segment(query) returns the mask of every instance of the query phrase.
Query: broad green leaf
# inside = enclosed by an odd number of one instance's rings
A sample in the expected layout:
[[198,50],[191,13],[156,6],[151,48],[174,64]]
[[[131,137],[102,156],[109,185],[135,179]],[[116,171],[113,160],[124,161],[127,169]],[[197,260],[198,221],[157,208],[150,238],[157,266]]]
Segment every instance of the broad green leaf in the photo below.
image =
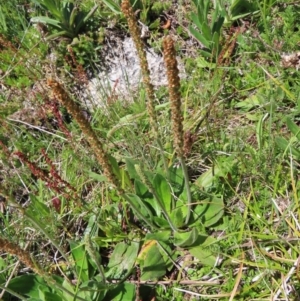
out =
[[40,5],[47,11],[48,11],[54,16],[58,19],[60,19],[62,16],[62,12],[63,6],[60,4],[63,4],[63,1],[47,0],[32,0],[39,5]]
[[258,144],[259,151],[260,149],[261,151],[263,144],[263,124],[265,119],[267,115],[264,115],[260,117],[256,127],[256,136]]
[[175,194],[176,195],[177,195],[181,193],[184,187],[184,178],[182,168],[178,168],[177,166],[171,166],[168,171],[169,180],[171,184],[173,190]]
[[74,261],[75,267],[77,273],[77,277],[79,277],[81,281],[86,281],[90,279],[89,270],[89,264],[87,259],[87,255],[83,245],[81,245],[76,242],[69,240],[70,247],[71,249],[71,253]]
[[99,182],[106,182],[107,180],[106,176],[102,175],[89,171],[88,170],[88,174],[90,178],[95,180]]
[[148,208],[147,204],[145,204],[141,198],[134,194],[129,193],[127,194],[126,195],[126,200],[128,200],[129,201],[132,208],[139,216],[139,218],[146,219],[152,219],[153,216],[150,209]]
[[116,287],[108,291],[108,292],[105,299],[103,300],[107,301],[109,300],[118,301],[135,301],[136,299],[136,288],[135,284],[131,283],[123,283],[116,286]]
[[189,27],[189,29],[193,36],[204,46],[209,49],[210,49],[210,45],[209,41],[206,40],[203,35],[192,27]]
[[210,249],[211,245],[215,244],[217,243],[216,239],[210,236],[204,235],[206,236],[200,235],[199,236],[197,240],[192,248],[189,248],[189,252],[199,260],[203,265],[208,266],[214,267],[216,265],[218,257],[218,254],[214,254]]
[[109,287],[109,285],[105,283],[103,283],[102,278],[102,276],[98,275],[92,278],[94,279],[85,282],[80,285],[80,290],[83,291],[95,291],[105,293],[105,292]]
[[194,216],[195,220],[196,220],[200,219],[202,224],[206,227],[208,227],[212,226],[218,222],[222,217],[224,213],[224,204],[222,199],[223,198],[215,196],[211,198],[206,200],[201,201],[201,204],[197,205],[194,209]]
[[110,8],[115,14],[121,14],[121,12],[120,5],[112,0],[102,0],[106,6]]
[[199,57],[196,59],[197,67],[202,68],[206,68],[213,69],[217,66],[215,65],[217,64],[206,61],[202,56],[200,57]]
[[159,227],[159,228],[164,229],[169,229],[170,227],[170,226],[167,220],[163,218],[155,216],[154,215],[153,220]]
[[6,32],[7,31],[7,27],[6,18],[0,5],[0,27],[1,27],[3,32]]
[[300,153],[297,149],[292,146],[290,142],[289,142],[284,138],[280,137],[276,137],[275,140],[276,145],[282,150],[285,152],[287,152],[289,155],[290,151],[296,158],[300,158]]
[[239,108],[244,110],[242,111],[248,111],[260,105],[261,101],[260,96],[256,94],[254,94],[250,96],[243,101],[238,102],[235,106],[235,108]]
[[113,156],[110,155],[108,156],[109,162],[113,170],[113,172],[117,178],[121,181],[121,175],[120,168],[117,161]]
[[8,288],[19,293],[20,294],[35,298],[39,298],[39,291],[40,287],[44,287],[47,291],[48,287],[44,280],[39,276],[37,276],[32,274],[28,274],[26,275],[18,276],[14,278],[9,281]]
[[70,27],[73,28],[74,26],[74,22],[76,26],[76,23],[78,22],[75,22],[77,18],[78,14],[78,8],[73,5],[72,5],[71,9],[70,7],[71,12],[69,16],[68,16],[69,18],[68,22]]
[[227,178],[227,174],[232,172],[233,167],[237,164],[233,158],[234,157],[229,157],[224,160],[221,160],[215,163],[215,165],[201,175],[195,182],[196,185],[202,189],[206,190],[213,186],[215,180],[216,181],[219,177]]
[[165,230],[161,231],[152,233],[147,233],[145,237],[146,240],[155,240],[161,242],[161,241],[166,242],[168,242],[170,238],[171,234],[171,231],[169,230]]
[[205,23],[203,23],[202,26],[202,34],[207,41],[212,41],[212,35],[211,28]]
[[208,59],[212,59],[212,53],[204,50],[201,50],[199,51],[201,54],[202,55],[206,58]]
[[46,38],[47,42],[49,40],[54,39],[58,37],[64,36],[66,37],[73,38],[73,35],[68,32],[69,31],[63,30],[61,31],[60,31],[50,35],[47,35]]
[[213,51],[212,51],[216,57],[216,59],[219,54],[220,50],[221,45],[220,47],[220,42],[219,33],[215,32],[213,35],[212,42],[213,45],[212,46]]
[[163,276],[164,276],[166,272],[166,268],[165,263],[159,249],[157,245],[156,244],[151,246],[146,255],[144,260],[141,264],[141,269],[142,271],[141,276],[141,280],[144,281],[151,281],[158,280]]
[[160,250],[162,256],[166,266],[166,268],[169,272],[174,266],[174,262],[178,259],[178,256],[180,252],[177,251],[170,242],[167,242],[159,241],[157,245]]
[[198,232],[196,228],[192,228],[192,230],[188,232],[182,232],[184,233],[178,232],[176,232],[174,236],[174,244],[179,247],[188,247],[194,244],[196,241],[198,237]]
[[44,292],[44,300],[47,301],[62,301],[62,297],[56,293],[46,292]]
[[215,22],[214,23],[212,29],[212,33],[217,33],[219,34],[221,30],[223,24],[225,20],[225,18],[223,17],[219,17],[217,21]]
[[140,179],[140,177],[136,171],[135,167],[136,163],[138,166],[139,162],[136,160],[134,160],[130,158],[125,158],[126,167],[129,175],[131,179]]
[[121,242],[116,245],[114,250],[110,258],[110,260],[107,267],[106,277],[110,279],[120,279],[130,272],[133,267],[136,260],[139,249],[139,242],[133,242],[129,245],[123,242]]
[[300,142],[300,127],[299,127],[289,118],[287,118],[286,122],[289,129],[297,138]]
[[198,246],[190,249],[189,248],[189,252],[199,260],[201,264],[205,265],[206,266],[214,267],[216,264],[218,257],[217,257],[208,249],[204,249],[203,247],[199,246]]
[[7,266],[7,262],[1,257],[0,258],[0,270],[4,272],[0,273],[0,284],[5,282],[6,280],[7,275],[8,271],[6,272],[3,271],[5,270]]
[[[65,278],[62,284],[62,285],[65,289],[73,294],[75,294],[75,291],[76,287],[75,287],[66,279]],[[63,292],[63,300],[66,301],[72,301],[74,300],[74,296],[71,295],[64,291]]]
[[160,174],[156,174],[153,180],[153,183],[154,189],[157,194],[159,198],[162,202],[164,206],[164,209],[168,212],[166,213],[170,213],[171,209],[172,194],[171,193],[170,187],[168,183],[165,178],[161,175]]
[[42,218],[49,217],[50,213],[50,211],[48,207],[43,203],[39,201],[37,197],[32,194],[30,194],[30,198],[32,203],[31,203],[29,207],[30,207],[31,212],[36,213],[38,213],[39,218],[44,219]]
[[149,198],[149,192],[147,186],[145,184],[138,180],[135,180],[134,182],[135,192],[139,197],[143,198],[147,197],[147,193]]
[[139,262],[139,263],[144,261],[147,255],[147,254],[152,246],[157,244],[157,241],[155,240],[145,240],[140,250],[137,258],[137,262]]
[[257,11],[251,12],[246,13],[237,15],[233,17],[231,17],[232,22],[233,21],[244,18],[247,16],[249,16],[251,13],[251,15],[255,15],[259,13],[260,12],[258,9]]
[[[95,13],[99,6],[99,5],[96,4],[89,12],[89,13],[84,16],[83,23],[86,23]],[[78,28],[78,25],[77,26]]]
[[54,20],[56,19],[50,19],[52,18],[41,16],[37,16],[39,17],[35,17],[31,18],[31,22],[36,23],[43,23],[45,24],[54,26],[60,29],[61,27],[62,29],[60,21]]
[[176,227],[179,228],[183,226],[184,224],[184,220],[183,213],[181,208],[176,208],[174,209],[173,209],[170,216],[171,220]]

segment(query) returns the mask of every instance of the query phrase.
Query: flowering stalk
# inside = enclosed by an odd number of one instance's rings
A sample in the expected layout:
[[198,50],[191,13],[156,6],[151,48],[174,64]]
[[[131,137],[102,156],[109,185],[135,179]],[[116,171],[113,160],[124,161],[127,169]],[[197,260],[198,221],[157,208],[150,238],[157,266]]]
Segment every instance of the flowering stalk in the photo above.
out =
[[134,12],[131,5],[129,0],[123,0],[121,5],[122,11],[127,19],[129,30],[133,40],[138,53],[139,60],[141,68],[143,80],[148,98],[147,105],[147,110],[149,115],[150,121],[151,126],[156,136],[157,141],[162,157],[164,164],[165,169],[167,173],[168,167],[164,154],[163,145],[161,141],[160,133],[159,133],[157,117],[155,110],[155,97],[154,88],[151,82],[147,59],[146,54],[144,47],[144,43],[141,37],[141,31],[137,23]]
[[153,224],[148,221],[144,217],[142,213],[139,209],[127,194],[125,194],[119,182],[115,176],[107,155],[101,143],[98,139],[97,136],[91,127],[89,123],[83,114],[80,108],[70,97],[64,89],[58,82],[54,80],[48,79],[47,84],[52,89],[53,97],[55,98],[65,106],[70,114],[72,115],[79,125],[82,131],[89,143],[91,147],[94,152],[99,163],[102,166],[104,174],[112,185],[114,186],[120,196],[124,198],[131,206],[135,211],[137,215],[147,223],[150,227],[154,227]]
[[54,80],[48,78],[47,83],[52,91],[52,96],[66,107],[68,111],[73,117],[77,122],[90,145],[93,150],[100,165],[102,166],[104,174],[107,178],[110,183],[115,186],[119,194],[122,194],[123,192],[116,177],[115,176],[107,154],[104,149],[96,134],[89,123],[78,104],[72,100],[61,84]]
[[[19,260],[41,277],[50,285],[55,287],[65,292],[69,295],[74,299],[76,298],[77,299],[81,301],[86,301],[83,298],[76,296],[70,291],[56,281],[40,267],[38,265],[31,257],[29,252],[20,248],[18,245],[12,243],[7,240],[0,238],[0,251],[2,250],[10,254],[17,256]],[[7,288],[1,286],[5,291],[6,289]]]
[[51,234],[46,231],[45,227],[33,214],[29,212],[16,202],[5,187],[0,183],[0,195],[4,197],[7,201],[9,206],[18,209],[19,212],[30,222],[31,222],[34,227],[39,230],[46,236],[57,249],[61,254],[66,261],[67,263],[68,261],[68,257],[62,249],[59,244],[52,236]]
[[[45,183],[48,188],[52,189],[59,194],[61,194],[68,200],[72,199],[72,198],[76,200],[78,206],[81,206],[79,199],[80,199],[75,190],[67,181],[63,180],[56,170],[55,165],[54,167],[52,160],[48,156],[44,150],[41,151],[47,163],[50,167],[50,172],[47,171],[38,167],[36,163],[30,161],[25,154],[20,151],[14,153],[22,162],[26,164],[34,175]],[[67,191],[67,187],[71,193]]]
[[184,174],[186,191],[187,191],[188,209],[185,224],[188,224],[190,218],[191,212],[191,205],[192,201],[188,173],[184,158],[184,140],[182,119],[181,108],[181,101],[180,84],[179,71],[177,66],[176,53],[173,40],[170,36],[166,36],[163,41],[163,49],[164,59],[167,71],[168,85],[170,100],[171,113],[172,131],[174,139],[174,144],[175,150],[178,156]]
[[43,271],[31,257],[29,252],[22,249],[17,245],[12,243],[5,239],[0,238],[0,250],[2,250],[10,254],[17,256],[20,261],[22,262],[33,271],[37,274],[41,276],[43,276],[44,272]]

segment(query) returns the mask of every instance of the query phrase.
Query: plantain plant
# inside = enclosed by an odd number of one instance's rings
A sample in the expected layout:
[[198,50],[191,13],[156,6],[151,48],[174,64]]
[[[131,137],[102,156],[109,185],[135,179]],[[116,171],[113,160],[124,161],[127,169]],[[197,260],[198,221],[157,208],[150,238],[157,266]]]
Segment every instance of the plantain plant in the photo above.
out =
[[[206,228],[214,225],[221,220],[224,212],[223,198],[214,196],[204,198],[197,186],[190,181],[186,165],[179,72],[177,65],[174,43],[171,37],[166,37],[163,42],[165,64],[167,71],[174,155],[171,159],[164,148],[156,106],[155,90],[151,82],[144,46],[130,2],[125,0],[122,4],[122,10],[126,18],[138,52],[147,98],[147,110],[151,129],[148,134],[154,136],[154,145],[158,147],[162,162],[153,169],[145,167],[143,163],[132,158],[122,157],[122,165],[109,152],[104,142],[99,137],[77,103],[72,98],[59,80],[49,77],[44,88],[52,93],[49,98],[60,103],[76,121],[98,164],[102,170],[103,175],[94,174],[104,185],[109,206],[95,206],[97,213],[92,215],[84,232],[85,238],[78,241],[73,238],[67,240],[68,254],[45,229],[50,210],[42,201],[44,194],[40,194],[40,203],[31,195],[31,206],[26,208],[19,206],[14,200],[9,191],[5,193],[4,187],[0,186],[0,194],[6,198],[10,206],[15,206],[32,225],[47,237],[62,256],[65,267],[61,267],[60,277],[34,266],[30,259],[23,260],[36,274],[15,277],[4,290],[16,294],[16,290],[22,295],[33,298],[37,296],[43,300],[114,300],[136,300],[136,284],[126,281],[138,265],[141,272],[140,281],[155,281],[159,279],[176,264],[176,247],[185,248],[193,248],[203,262],[208,258],[215,263],[216,259],[211,253],[203,252],[203,243],[207,240],[207,246],[217,242],[206,234]],[[23,163],[27,163],[36,177],[57,193],[52,201],[56,212],[60,215],[64,210],[56,195],[59,194],[73,203],[77,210],[84,210],[87,204],[81,203],[77,188],[70,185],[58,175],[53,164],[45,157],[50,166],[50,177],[43,169],[39,169],[20,152],[14,152]],[[101,260],[100,249],[109,239],[114,245],[114,250],[105,264]],[[10,254],[18,256],[22,260],[22,250],[14,251],[10,244],[4,242],[0,247]],[[119,217],[122,213],[126,225],[129,229],[120,229]],[[111,210],[110,215],[117,219],[107,218],[105,210]],[[112,230],[103,226],[102,222],[110,223]],[[53,6],[53,13],[56,13],[57,6]],[[0,283],[1,288],[6,287],[5,283]],[[24,287],[22,283],[31,283]]]

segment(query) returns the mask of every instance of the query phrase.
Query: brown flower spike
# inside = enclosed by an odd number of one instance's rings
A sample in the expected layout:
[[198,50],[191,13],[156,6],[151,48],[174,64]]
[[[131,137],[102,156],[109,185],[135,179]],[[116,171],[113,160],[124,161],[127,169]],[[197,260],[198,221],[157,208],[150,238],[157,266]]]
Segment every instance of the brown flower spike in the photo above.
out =
[[40,275],[42,275],[44,274],[40,268],[38,267],[36,263],[34,263],[31,257],[29,252],[22,249],[17,245],[12,243],[7,240],[0,238],[0,250],[2,250],[10,254],[17,256],[19,260],[36,273]]
[[148,64],[144,47],[144,43],[141,38],[141,31],[137,23],[134,12],[131,5],[129,0],[124,0],[121,5],[122,11],[126,18],[128,23],[129,31],[135,44],[137,50],[141,68],[143,78],[143,82],[145,86],[148,97],[147,108],[150,119],[151,125],[155,132],[157,136],[158,134],[157,117],[156,117],[154,100],[155,102],[154,88],[151,82],[150,76],[150,72],[148,66]]
[[167,71],[168,85],[169,94],[170,98],[171,114],[172,124],[172,129],[174,137],[174,144],[176,152],[179,157],[183,157],[183,129],[181,109],[181,103],[180,84],[179,71],[177,66],[176,53],[173,40],[170,36],[166,36],[163,41],[163,49],[164,59]]
[[89,143],[94,152],[99,163],[102,166],[104,174],[107,178],[111,184],[113,184],[120,194],[122,193],[121,189],[119,188],[118,181],[115,176],[111,167],[108,156],[104,150],[102,145],[97,136],[90,125],[78,104],[71,99],[71,98],[59,82],[51,79],[47,79],[47,85],[52,89],[52,96],[66,107],[68,111],[78,123],[82,131]]

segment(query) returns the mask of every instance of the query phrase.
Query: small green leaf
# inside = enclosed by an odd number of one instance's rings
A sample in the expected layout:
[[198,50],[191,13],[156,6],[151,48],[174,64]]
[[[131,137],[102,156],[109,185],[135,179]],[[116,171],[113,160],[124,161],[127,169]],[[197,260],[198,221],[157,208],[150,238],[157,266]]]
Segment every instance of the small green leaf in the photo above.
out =
[[206,61],[202,56],[197,58],[196,59],[197,67],[202,68],[206,68],[213,69],[217,66],[215,65],[217,64]]
[[201,175],[195,182],[196,185],[202,189],[206,190],[212,187],[215,181],[217,180],[221,177],[226,178],[228,173],[231,173],[233,168],[236,164],[235,159],[234,161],[233,157],[229,157],[224,160],[217,161],[215,165]]
[[160,25],[160,19],[159,18],[157,19],[149,25],[149,29],[151,30],[158,29]]

